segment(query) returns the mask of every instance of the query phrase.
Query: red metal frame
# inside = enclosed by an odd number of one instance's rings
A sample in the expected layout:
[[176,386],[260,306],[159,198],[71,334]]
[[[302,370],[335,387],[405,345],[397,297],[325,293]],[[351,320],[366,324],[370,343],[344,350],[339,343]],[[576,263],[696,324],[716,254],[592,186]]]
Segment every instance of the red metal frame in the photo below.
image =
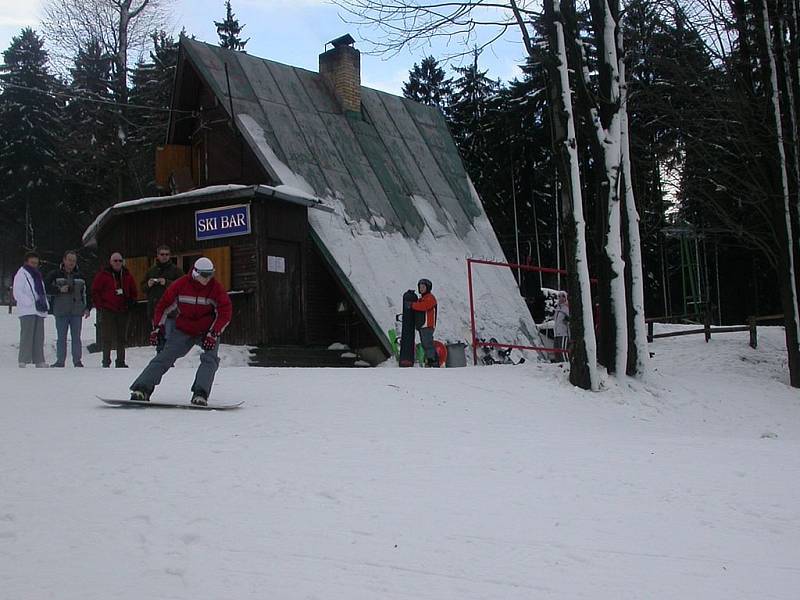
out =
[[[479,347],[508,348],[523,350],[531,350],[540,352],[561,353],[568,354],[569,350],[565,349],[507,344],[479,341],[477,337],[475,320],[474,299],[472,276],[472,264],[479,264],[504,267],[535,272],[568,275],[567,270],[528,265],[524,265],[512,263],[506,263],[482,259],[467,258],[468,285],[473,356],[473,364],[477,366],[477,353]],[[593,283],[597,283],[597,279],[589,279]]]

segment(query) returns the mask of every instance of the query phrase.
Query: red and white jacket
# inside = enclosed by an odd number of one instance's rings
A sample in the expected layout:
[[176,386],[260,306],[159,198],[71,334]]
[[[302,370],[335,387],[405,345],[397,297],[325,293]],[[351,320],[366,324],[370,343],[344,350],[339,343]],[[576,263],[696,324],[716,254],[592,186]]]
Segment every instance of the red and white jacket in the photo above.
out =
[[184,275],[168,287],[156,306],[153,318],[154,327],[164,324],[168,314],[177,308],[176,328],[190,336],[200,336],[212,331],[217,336],[221,334],[229,323],[232,315],[232,304],[228,295],[218,281],[212,278],[206,286],[195,280],[189,275]]
[[436,298],[432,293],[427,292],[416,302],[412,303],[411,307],[415,311],[424,313],[424,320],[422,324],[417,327],[418,329],[427,328],[435,328],[436,324],[438,307]]

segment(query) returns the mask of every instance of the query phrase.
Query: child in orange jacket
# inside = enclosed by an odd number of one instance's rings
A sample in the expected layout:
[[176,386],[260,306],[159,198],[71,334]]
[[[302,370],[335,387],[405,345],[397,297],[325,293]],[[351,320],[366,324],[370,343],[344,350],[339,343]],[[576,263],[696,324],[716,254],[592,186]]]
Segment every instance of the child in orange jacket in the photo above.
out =
[[434,344],[434,332],[436,323],[438,308],[436,297],[431,293],[432,285],[431,280],[423,278],[419,280],[418,284],[419,300],[411,304],[411,308],[416,312],[415,317],[415,323],[420,335],[420,341],[425,352],[426,362],[426,367],[439,367],[439,362]]

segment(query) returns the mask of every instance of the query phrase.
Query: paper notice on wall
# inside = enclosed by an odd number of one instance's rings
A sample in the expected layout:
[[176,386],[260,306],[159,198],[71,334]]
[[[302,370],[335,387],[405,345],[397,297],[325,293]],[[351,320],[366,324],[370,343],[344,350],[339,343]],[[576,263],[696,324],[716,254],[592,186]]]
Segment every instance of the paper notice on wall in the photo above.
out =
[[285,273],[285,258],[278,256],[268,256],[267,261],[267,268],[268,272]]

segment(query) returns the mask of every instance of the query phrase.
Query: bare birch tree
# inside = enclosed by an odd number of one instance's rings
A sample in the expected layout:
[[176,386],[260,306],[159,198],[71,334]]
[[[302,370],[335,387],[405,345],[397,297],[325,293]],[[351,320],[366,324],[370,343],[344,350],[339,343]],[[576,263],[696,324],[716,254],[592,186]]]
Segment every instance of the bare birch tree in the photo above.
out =
[[153,32],[165,28],[170,0],[47,0],[43,7],[42,25],[50,44],[54,45],[55,55],[63,61],[70,61],[90,39],[97,40],[106,54],[113,57],[116,101],[123,103],[127,102],[128,82],[128,67],[131,59],[140,55],[148,43]]
[[[798,305],[798,290],[796,266],[797,246],[795,235],[797,228],[796,218],[792,213],[792,193],[790,186],[786,146],[787,142],[797,154],[797,139],[790,135],[787,141],[784,136],[784,121],[792,121],[784,118],[786,112],[792,112],[787,106],[791,99],[791,92],[788,91],[782,103],[779,82],[779,71],[772,36],[778,36],[778,54],[782,56],[785,43],[782,26],[772,29],[767,0],[761,0],[761,25],[763,31],[766,59],[764,67],[769,84],[770,99],[774,123],[774,133],[781,179],[782,208],[785,231],[785,244],[783,264],[788,272],[785,278],[784,293],[788,297],[784,304],[787,309],[784,318],[792,384],[798,387],[800,375],[797,371],[798,342],[800,342],[800,309]],[[789,70],[783,65],[782,74],[785,82]],[[784,90],[792,90],[785,85]]]
[[597,347],[595,335],[586,238],[586,225],[584,217],[580,163],[570,80],[570,67],[566,43],[566,32],[575,29],[569,26],[561,5],[566,4],[574,26],[574,1],[546,0],[545,11],[550,49],[549,71],[550,75],[550,98],[554,132],[554,150],[558,156],[559,173],[561,181],[561,198],[568,263],[571,301],[571,313],[570,326],[573,342],[570,358],[570,382],[579,387],[595,390],[599,388],[599,378],[597,370]]

